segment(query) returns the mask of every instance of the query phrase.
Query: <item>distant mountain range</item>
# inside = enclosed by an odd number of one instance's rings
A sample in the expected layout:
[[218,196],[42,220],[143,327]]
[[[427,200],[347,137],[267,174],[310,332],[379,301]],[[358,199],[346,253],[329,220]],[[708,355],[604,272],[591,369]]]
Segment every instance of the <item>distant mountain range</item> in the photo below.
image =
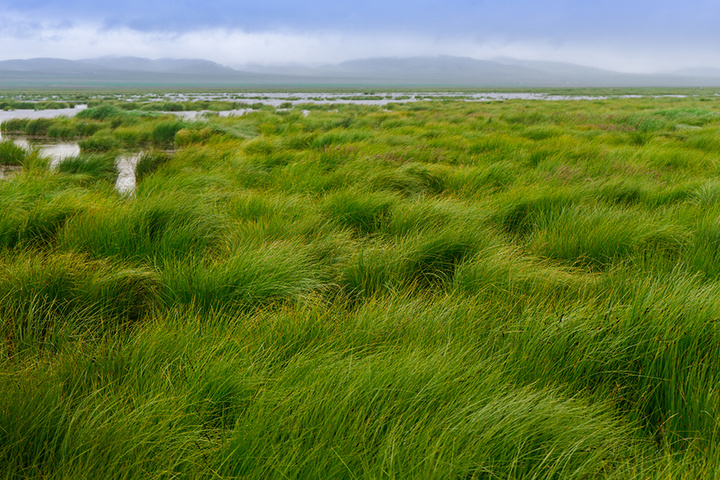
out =
[[285,78],[281,75],[268,75],[239,71],[207,60],[185,59],[163,59],[155,60],[133,57],[103,57],[94,59],[72,60],[45,58],[0,61],[0,86],[10,87],[27,86],[57,87],[74,86],[172,86],[255,85],[279,83],[293,83],[293,79]]
[[219,87],[272,86],[379,86],[532,88],[543,87],[720,87],[720,69],[690,69],[660,74],[628,74],[565,63],[521,60],[509,58],[499,58],[492,60],[479,60],[463,57],[438,56],[434,57],[382,58],[354,60],[320,67],[294,66],[267,67],[250,64],[241,71],[211,61],[192,59],[160,59],[156,60],[134,57],[108,57],[80,60],[45,58],[0,61],[0,87],[127,86],[214,86]]

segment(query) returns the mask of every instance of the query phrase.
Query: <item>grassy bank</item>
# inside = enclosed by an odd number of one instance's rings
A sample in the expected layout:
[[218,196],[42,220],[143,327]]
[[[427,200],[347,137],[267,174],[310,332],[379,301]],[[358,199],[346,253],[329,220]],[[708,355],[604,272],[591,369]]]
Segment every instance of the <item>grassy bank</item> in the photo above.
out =
[[[720,164],[720,98],[709,96],[554,102],[513,101],[486,103],[443,101],[370,106],[307,105],[279,111],[264,108],[237,118],[206,117],[194,122],[98,104],[75,118],[46,121],[45,136],[61,130],[82,141],[83,155],[50,172],[36,155],[2,143],[0,163],[24,165],[24,173],[0,184],[0,477],[4,478],[544,478],[711,478],[720,475],[720,321]],[[125,197],[112,190],[111,157],[119,148],[153,148],[139,161],[137,194]]]

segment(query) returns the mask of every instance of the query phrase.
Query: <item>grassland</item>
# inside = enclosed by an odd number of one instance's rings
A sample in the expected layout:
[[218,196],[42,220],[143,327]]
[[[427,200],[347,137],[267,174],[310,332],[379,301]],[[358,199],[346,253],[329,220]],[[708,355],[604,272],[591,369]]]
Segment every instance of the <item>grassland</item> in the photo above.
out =
[[[557,102],[421,102],[383,107],[306,105],[285,111],[262,109],[241,117],[182,121],[173,117],[99,104],[74,118],[3,124],[4,130],[80,139],[83,153],[52,172],[37,154],[0,144],[0,163],[23,165],[23,172],[0,185],[0,478],[226,478],[705,479],[720,475],[720,96]],[[146,149],[139,165],[136,195],[124,196],[113,191],[112,159],[123,149]]]

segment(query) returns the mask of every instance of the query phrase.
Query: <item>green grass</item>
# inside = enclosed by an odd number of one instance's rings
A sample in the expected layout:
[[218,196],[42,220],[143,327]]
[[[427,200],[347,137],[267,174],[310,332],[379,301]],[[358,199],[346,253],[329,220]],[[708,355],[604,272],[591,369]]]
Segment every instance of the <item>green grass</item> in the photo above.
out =
[[26,348],[37,349],[55,341],[55,337],[77,330],[102,334],[106,330],[111,331],[119,325],[139,320],[147,308],[152,307],[158,289],[156,280],[152,272],[101,261],[88,261],[84,257],[70,254],[56,255],[35,255],[22,254],[6,259],[0,275],[0,296],[3,300],[0,310],[0,315],[4,319],[2,333],[6,341],[6,353],[12,355]]
[[63,159],[57,166],[57,171],[65,174],[74,175],[96,181],[105,181],[111,183],[115,182],[117,175],[117,170],[115,164],[116,161],[114,153],[96,153],[94,154],[82,154],[78,156]]
[[116,137],[109,130],[100,130],[88,138],[79,141],[79,145],[82,152],[86,153],[87,152],[99,153],[108,152],[118,149],[120,147],[120,143]]
[[136,166],[135,172],[137,181],[141,181],[157,170],[162,165],[170,160],[171,156],[160,151],[150,150],[152,151],[146,151],[141,154]]
[[[201,108],[180,102],[158,106],[92,99],[91,108],[71,119],[3,123],[2,130],[81,140],[83,153],[51,170],[35,154],[1,143],[2,164],[24,165],[23,171],[0,185],[0,478],[246,478],[691,479],[720,477],[720,322],[720,188],[717,181],[720,99],[703,97],[548,102],[516,101],[485,103],[441,100],[373,107],[311,104],[278,111],[266,107],[237,118],[208,117],[187,123],[152,110]],[[144,149],[138,164],[136,196],[114,192],[116,151]]]
[[11,140],[5,140],[0,143],[0,165],[18,166],[22,165],[28,153],[23,148],[18,146]]

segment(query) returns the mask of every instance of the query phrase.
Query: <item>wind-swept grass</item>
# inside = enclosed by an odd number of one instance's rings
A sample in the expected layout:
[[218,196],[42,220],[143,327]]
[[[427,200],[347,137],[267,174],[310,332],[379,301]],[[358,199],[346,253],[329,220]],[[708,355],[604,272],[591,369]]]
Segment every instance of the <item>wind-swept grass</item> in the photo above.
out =
[[84,215],[75,217],[66,226],[59,241],[60,247],[71,251],[88,253],[96,258],[111,257],[139,261],[168,258],[181,258],[188,255],[204,253],[219,241],[223,227],[222,218],[209,206],[192,197],[175,194],[162,197],[158,196],[128,201],[113,199],[95,207]]
[[77,176],[97,181],[102,181],[114,183],[117,177],[118,173],[115,165],[116,161],[116,155],[112,153],[81,154],[77,156],[64,159],[58,164],[56,168],[58,172]]
[[308,255],[300,245],[273,244],[255,248],[246,248],[230,254],[229,258],[214,262],[204,261],[192,258],[163,267],[163,283],[166,289],[165,295],[169,305],[184,304],[198,306],[207,309],[221,310],[227,308],[234,310],[250,309],[262,305],[271,305],[275,303],[298,300],[304,295],[308,295],[322,286]]
[[[91,108],[74,118],[3,123],[2,130],[83,139],[83,153],[51,170],[33,154],[4,141],[0,153],[23,164],[23,171],[0,184],[0,478],[318,478],[619,479],[714,478],[720,476],[720,398],[718,391],[720,347],[720,241],[717,137],[720,99],[705,96],[569,102],[500,102],[430,101],[374,107],[317,104],[278,111],[266,106],[237,118],[206,117],[189,123],[156,111],[200,109],[182,102],[128,106],[114,98],[91,100]],[[138,161],[136,195],[129,198],[113,191],[116,151],[146,149]]]
[[135,171],[136,178],[138,182],[148,176],[155,171],[162,165],[166,163],[171,159],[170,155],[160,151],[146,151],[141,154],[137,163]]
[[82,152],[109,152],[119,148],[120,144],[116,137],[108,130],[100,130],[88,138],[82,140],[78,143]]
[[184,125],[181,121],[165,121],[157,124],[152,131],[152,140],[157,147],[168,147],[172,146],[175,140],[176,133],[182,129]]
[[101,334],[130,322],[136,321],[154,304],[157,293],[157,281],[151,272],[101,261],[89,261],[81,256],[40,254],[36,255],[20,254],[6,258],[0,273],[0,316],[2,320],[2,336],[5,341],[5,353],[10,356],[25,348],[36,348],[48,342],[52,344],[58,335],[72,335],[72,330]]
[[21,166],[28,154],[22,147],[15,145],[15,143],[10,140],[5,140],[0,143],[0,165]]

